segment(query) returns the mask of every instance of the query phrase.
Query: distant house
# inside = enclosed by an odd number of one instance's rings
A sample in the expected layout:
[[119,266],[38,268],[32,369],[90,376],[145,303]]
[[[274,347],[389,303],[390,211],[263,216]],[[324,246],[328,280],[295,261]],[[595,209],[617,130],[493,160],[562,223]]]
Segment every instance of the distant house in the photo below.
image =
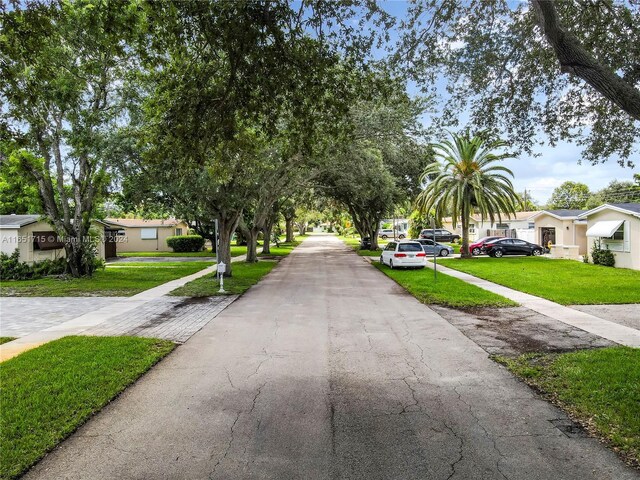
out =
[[[481,215],[475,214],[469,217],[469,235],[470,241],[474,241],[484,237],[498,235],[523,239],[529,241],[534,241],[533,236],[534,225],[531,219],[537,212],[517,212],[514,214],[502,214],[500,219],[496,216],[493,223],[489,218],[482,219]],[[451,216],[443,219],[443,228],[462,235],[461,223],[459,221],[456,229],[453,228]]]
[[[65,256],[64,244],[48,222],[40,215],[0,215],[0,251],[10,256],[17,248],[19,252],[19,258],[21,262],[25,262],[30,264],[48,259],[54,260]],[[97,245],[99,258],[105,259],[106,255],[105,242],[105,230],[109,229],[108,225],[98,220],[92,222],[92,226],[100,235],[100,239]]]
[[550,243],[557,248],[552,248],[552,256],[577,259],[579,255],[584,255],[588,249],[586,233],[587,228],[587,224],[586,220],[580,217],[586,210],[557,209],[559,210],[544,210],[539,212],[530,219],[534,222],[536,235],[535,242],[546,247]]
[[579,218],[587,220],[587,227],[586,236],[589,240],[589,248],[599,239],[603,248],[609,248],[614,254],[616,267],[640,270],[640,203],[621,203],[617,204],[605,204],[581,214]]
[[140,219],[116,218],[108,218],[105,220],[113,229],[118,229],[116,245],[117,252],[128,252],[173,251],[167,245],[166,241],[167,237],[177,235],[188,235],[189,226],[186,222],[172,218],[166,219],[154,219],[150,220]]

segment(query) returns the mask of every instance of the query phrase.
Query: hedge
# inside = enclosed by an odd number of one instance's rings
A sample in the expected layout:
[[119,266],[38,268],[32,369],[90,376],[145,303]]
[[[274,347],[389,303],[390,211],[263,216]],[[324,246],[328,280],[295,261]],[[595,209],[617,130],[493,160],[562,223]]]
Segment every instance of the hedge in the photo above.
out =
[[204,238],[199,235],[182,235],[178,236],[173,236],[167,237],[166,242],[169,247],[173,249],[174,252],[194,252],[201,251],[204,247]]

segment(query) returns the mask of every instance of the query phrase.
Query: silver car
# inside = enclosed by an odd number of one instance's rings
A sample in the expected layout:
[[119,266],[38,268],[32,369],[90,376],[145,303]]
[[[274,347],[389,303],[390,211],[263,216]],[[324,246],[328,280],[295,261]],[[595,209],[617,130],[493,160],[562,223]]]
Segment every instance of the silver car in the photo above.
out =
[[441,244],[429,239],[416,239],[411,241],[419,242],[422,246],[425,253],[429,256],[434,256],[434,251],[437,256],[445,257],[450,255],[454,253],[454,249],[448,245]]

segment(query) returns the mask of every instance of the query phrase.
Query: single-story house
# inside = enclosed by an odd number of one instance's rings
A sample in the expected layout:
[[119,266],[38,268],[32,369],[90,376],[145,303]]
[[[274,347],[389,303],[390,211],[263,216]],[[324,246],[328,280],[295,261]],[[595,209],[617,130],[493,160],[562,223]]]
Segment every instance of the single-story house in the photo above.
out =
[[[64,244],[55,232],[52,226],[40,215],[0,215],[0,251],[10,256],[17,248],[20,253],[19,258],[21,262],[25,262],[30,264],[48,259],[54,260],[65,256]],[[108,256],[105,245],[106,231],[110,227],[102,221],[92,221],[92,225],[100,234],[100,240],[97,245],[99,258],[104,259]]]
[[[470,216],[469,221],[469,233],[470,241],[474,241],[487,236],[501,235],[523,239],[529,241],[533,241],[532,236],[534,225],[531,218],[539,212],[517,212],[514,214],[502,214],[500,219],[496,214],[492,223],[489,218],[482,219],[481,215],[477,214]],[[453,228],[451,216],[443,219],[443,228],[455,233],[461,234],[461,225],[459,221],[456,229]]]
[[579,218],[587,220],[587,227],[586,235],[589,241],[589,248],[599,239],[603,248],[609,248],[615,256],[615,267],[635,269],[640,271],[640,203],[617,203],[615,204],[605,204],[581,214]]
[[535,242],[546,247],[551,243],[551,256],[578,259],[579,255],[584,255],[588,249],[586,233],[587,228],[587,224],[586,220],[580,217],[586,210],[564,209],[556,210],[544,210],[537,213],[531,218],[535,225]]
[[189,230],[189,225],[185,222],[174,218],[162,219],[151,219],[107,218],[105,221],[113,228],[118,230],[117,235],[116,248],[118,253],[123,252],[173,251],[167,245],[166,241],[167,237],[177,235],[187,235]]

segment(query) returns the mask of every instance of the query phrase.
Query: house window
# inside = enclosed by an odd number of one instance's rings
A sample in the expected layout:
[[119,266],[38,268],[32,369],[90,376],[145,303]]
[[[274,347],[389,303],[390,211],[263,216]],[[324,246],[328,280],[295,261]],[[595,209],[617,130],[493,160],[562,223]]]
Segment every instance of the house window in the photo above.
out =
[[176,236],[180,236],[183,235],[182,230],[182,228],[176,228],[175,230],[175,234]]
[[533,222],[529,222],[528,225],[528,229],[535,229],[535,223]]
[[500,223],[495,227],[498,229],[509,229],[509,225],[508,224]]
[[157,239],[157,228],[141,228],[141,238],[142,240]]
[[612,235],[611,237],[602,238],[602,242],[609,250],[621,252],[625,251],[629,251],[629,246],[627,230],[627,223],[625,220]]
[[624,229],[625,225],[623,222],[618,229],[612,236],[612,240],[615,240],[624,241]]
[[469,232],[470,234],[474,234],[475,232],[475,224],[471,224],[470,222],[469,227]]

